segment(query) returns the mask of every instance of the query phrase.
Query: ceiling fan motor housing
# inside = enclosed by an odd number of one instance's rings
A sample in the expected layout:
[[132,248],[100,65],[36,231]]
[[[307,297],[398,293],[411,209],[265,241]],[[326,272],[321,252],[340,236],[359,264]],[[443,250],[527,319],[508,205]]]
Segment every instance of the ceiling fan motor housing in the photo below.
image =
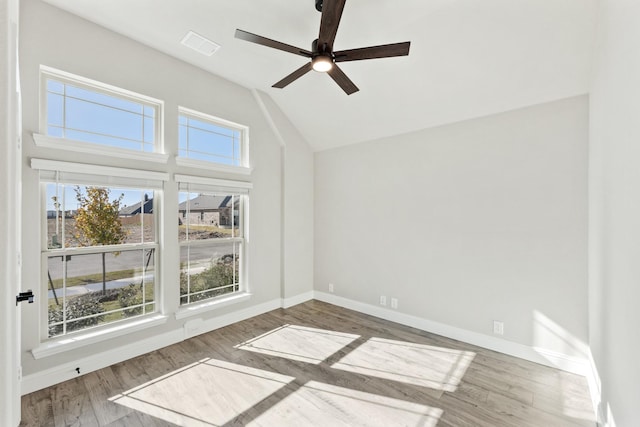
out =
[[322,8],[323,0],[315,0],[315,7],[317,11],[321,12],[322,10]]
[[331,50],[327,49],[327,45],[326,44],[320,45],[318,39],[316,39],[312,42],[311,51],[314,57],[320,55],[333,57],[333,53]]

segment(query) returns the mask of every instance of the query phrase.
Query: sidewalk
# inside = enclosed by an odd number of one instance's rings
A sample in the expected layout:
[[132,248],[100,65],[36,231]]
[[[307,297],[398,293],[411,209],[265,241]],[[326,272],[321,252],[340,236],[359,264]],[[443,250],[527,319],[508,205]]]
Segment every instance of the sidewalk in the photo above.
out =
[[[87,293],[103,291],[103,282],[91,283],[91,284],[71,286],[66,288],[66,296],[68,297],[87,294]],[[138,277],[126,278],[106,282],[106,289],[114,289],[126,286],[130,284],[139,284],[143,281],[143,276],[136,276]],[[56,295],[61,299],[63,292],[63,288],[56,288]],[[147,274],[145,278],[147,282],[154,280],[154,274]],[[54,299],[53,291],[49,288],[48,293],[48,299]]]
[[[103,287],[101,282],[91,283],[91,284],[71,286],[66,288],[66,296],[68,297],[87,294],[89,293],[102,291]],[[134,276],[136,277],[119,279],[106,282],[106,289],[115,289],[130,285],[131,284],[139,284],[142,282],[143,276]],[[191,268],[191,274],[197,274],[207,269],[208,263],[202,263],[202,265]],[[155,276],[151,273],[145,276],[146,282],[152,282]],[[63,292],[63,288],[56,288],[56,295],[61,299]],[[48,294],[48,299],[54,299],[53,291],[49,287]]]

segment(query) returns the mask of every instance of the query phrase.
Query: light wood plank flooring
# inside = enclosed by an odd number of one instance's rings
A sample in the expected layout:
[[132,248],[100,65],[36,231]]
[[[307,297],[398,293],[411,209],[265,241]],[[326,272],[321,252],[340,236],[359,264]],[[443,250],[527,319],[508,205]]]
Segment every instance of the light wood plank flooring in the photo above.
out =
[[596,426],[585,378],[316,301],[311,301],[285,310],[279,309],[30,394],[22,398],[23,426],[341,426],[502,427]]

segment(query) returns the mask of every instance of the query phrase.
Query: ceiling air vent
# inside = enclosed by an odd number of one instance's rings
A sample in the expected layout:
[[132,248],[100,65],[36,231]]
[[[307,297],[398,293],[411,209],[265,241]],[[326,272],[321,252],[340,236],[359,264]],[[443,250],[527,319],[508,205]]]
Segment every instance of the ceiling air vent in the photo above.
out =
[[181,42],[184,45],[206,56],[210,56],[217,51],[221,46],[192,31],[189,31],[184,37]]

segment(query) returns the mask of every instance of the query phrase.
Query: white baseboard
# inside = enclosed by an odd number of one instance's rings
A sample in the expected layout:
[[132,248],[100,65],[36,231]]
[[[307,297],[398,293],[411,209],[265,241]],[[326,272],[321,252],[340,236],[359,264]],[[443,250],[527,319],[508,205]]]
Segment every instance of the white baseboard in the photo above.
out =
[[[193,322],[191,327],[183,327],[148,338],[137,342],[112,349],[108,351],[63,364],[32,374],[23,376],[21,383],[21,394],[24,395],[45,388],[90,372],[98,370],[161,348],[180,342],[187,338],[214,330],[264,313],[281,307],[282,303],[281,298],[270,301],[200,322]],[[80,368],[80,375],[75,369]]]
[[314,297],[314,291],[311,291],[304,293],[288,298],[282,298],[282,308],[289,308],[296,305],[312,300]]
[[[183,339],[183,331],[180,329],[158,335],[127,345],[109,350],[109,351],[63,364],[32,374],[26,375],[22,378],[21,385],[21,393],[23,395],[57,384],[90,372],[104,368],[111,365],[178,342]],[[76,368],[80,368],[80,373],[76,372]]]
[[581,375],[586,376],[590,370],[587,360],[550,351],[545,349],[535,348],[510,341],[463,329],[385,308],[345,298],[319,291],[314,291],[314,298],[318,300],[384,319],[471,344],[530,361]]

